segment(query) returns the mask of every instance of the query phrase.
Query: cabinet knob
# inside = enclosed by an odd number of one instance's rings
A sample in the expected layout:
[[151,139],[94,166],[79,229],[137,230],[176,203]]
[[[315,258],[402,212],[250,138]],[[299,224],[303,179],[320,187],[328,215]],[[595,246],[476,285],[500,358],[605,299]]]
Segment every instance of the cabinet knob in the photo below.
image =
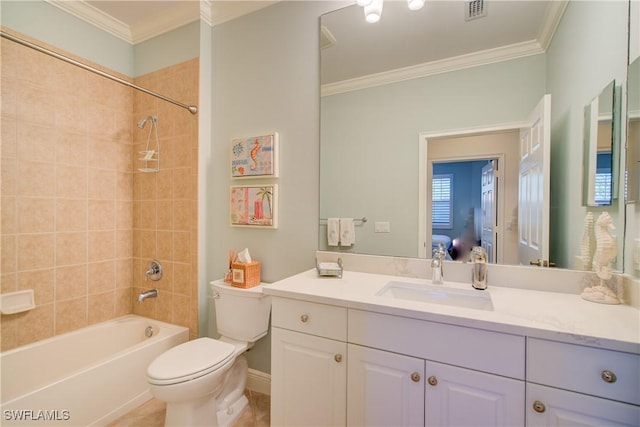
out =
[[341,354],[337,354],[334,356],[334,360],[338,363],[340,363],[342,360],[342,356]]
[[419,373],[417,372],[413,372],[411,375],[411,380],[415,382],[419,382],[421,379],[421,377]]
[[613,372],[608,370],[604,370],[603,372],[602,370],[601,376],[602,380],[609,383],[613,383],[617,381],[617,377]]
[[428,383],[432,386],[436,386],[438,382],[437,377],[435,376],[430,376],[428,379]]
[[304,314],[300,316],[300,318],[301,322],[306,323],[308,322],[309,318],[310,317],[306,314]]
[[544,404],[544,403],[541,402],[536,400],[533,404],[533,408],[536,412],[541,413],[545,412],[546,408]]

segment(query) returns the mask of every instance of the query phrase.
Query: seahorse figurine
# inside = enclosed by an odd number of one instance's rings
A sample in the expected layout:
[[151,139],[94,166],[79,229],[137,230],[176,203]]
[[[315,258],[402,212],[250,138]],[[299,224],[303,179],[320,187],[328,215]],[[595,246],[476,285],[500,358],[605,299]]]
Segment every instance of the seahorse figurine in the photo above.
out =
[[593,261],[593,269],[597,275],[598,283],[584,289],[581,295],[582,298],[591,301],[609,304],[620,304],[620,299],[617,294],[618,289],[616,287],[616,292],[609,288],[605,282],[610,280],[613,276],[611,269],[610,264],[617,255],[617,246],[615,237],[610,232],[610,230],[616,230],[611,217],[607,212],[603,212],[597,219],[595,230],[595,234],[597,243],[595,255]]
[[587,270],[591,270],[591,249],[592,241],[591,237],[593,230],[593,215],[591,212],[587,212],[584,221],[584,225],[582,238],[580,246],[580,257],[582,265],[582,269]]
[[253,163],[250,167],[251,170],[255,170],[258,166],[257,157],[261,147],[261,145],[258,139],[255,139],[254,144],[253,142],[254,148],[252,148],[250,152],[250,156],[253,162]]

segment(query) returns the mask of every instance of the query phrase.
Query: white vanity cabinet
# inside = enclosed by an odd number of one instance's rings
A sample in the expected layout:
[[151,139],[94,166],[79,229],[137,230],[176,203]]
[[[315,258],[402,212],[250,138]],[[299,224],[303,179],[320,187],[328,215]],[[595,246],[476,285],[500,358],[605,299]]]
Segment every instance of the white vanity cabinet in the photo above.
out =
[[524,337],[357,310],[349,310],[348,346],[348,425],[371,425],[404,426],[415,425],[438,426],[476,426],[480,425],[511,426],[524,424],[525,385],[524,380]]
[[640,355],[565,343],[529,338],[527,344],[527,426],[586,425],[584,426],[640,426],[640,365]]
[[425,391],[424,380],[424,360],[416,358],[356,345],[349,344],[348,351],[347,426],[366,426],[370,425],[385,426],[424,426],[424,397]]
[[337,307],[279,298],[272,298],[272,346],[271,423],[275,426],[344,426],[346,422],[346,384],[347,374],[346,357],[347,353],[346,334],[346,309]]

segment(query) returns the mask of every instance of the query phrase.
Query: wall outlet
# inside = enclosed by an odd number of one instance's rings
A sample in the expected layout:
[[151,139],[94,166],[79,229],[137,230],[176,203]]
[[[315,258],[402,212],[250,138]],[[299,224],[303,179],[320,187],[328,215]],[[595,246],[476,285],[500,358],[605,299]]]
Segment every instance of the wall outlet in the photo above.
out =
[[390,233],[390,223],[388,222],[375,222],[374,228],[374,232],[377,233]]

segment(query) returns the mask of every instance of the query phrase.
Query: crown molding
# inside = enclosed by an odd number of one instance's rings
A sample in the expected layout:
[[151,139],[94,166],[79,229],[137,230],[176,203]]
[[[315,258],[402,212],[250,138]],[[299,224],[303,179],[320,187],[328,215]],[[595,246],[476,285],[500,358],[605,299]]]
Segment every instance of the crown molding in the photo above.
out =
[[118,20],[87,3],[82,1],[48,0],[44,0],[48,3],[74,16],[127,42],[132,44],[132,36],[130,27],[126,24]]
[[544,50],[547,50],[560,23],[562,17],[569,3],[569,0],[556,0],[550,2],[547,8],[543,22],[543,24],[540,29],[537,39]]
[[536,40],[506,46],[458,56],[441,60],[416,65],[333,83],[322,85],[321,90],[321,96],[326,96],[393,83],[418,78],[484,65],[545,53],[544,50]]
[[213,26],[213,0],[200,0],[200,19],[210,26]]
[[186,1],[178,4],[174,7],[164,13],[153,15],[137,24],[131,25],[131,43],[136,44],[150,39],[170,31],[198,20],[200,18],[202,10],[200,6],[200,2]]

